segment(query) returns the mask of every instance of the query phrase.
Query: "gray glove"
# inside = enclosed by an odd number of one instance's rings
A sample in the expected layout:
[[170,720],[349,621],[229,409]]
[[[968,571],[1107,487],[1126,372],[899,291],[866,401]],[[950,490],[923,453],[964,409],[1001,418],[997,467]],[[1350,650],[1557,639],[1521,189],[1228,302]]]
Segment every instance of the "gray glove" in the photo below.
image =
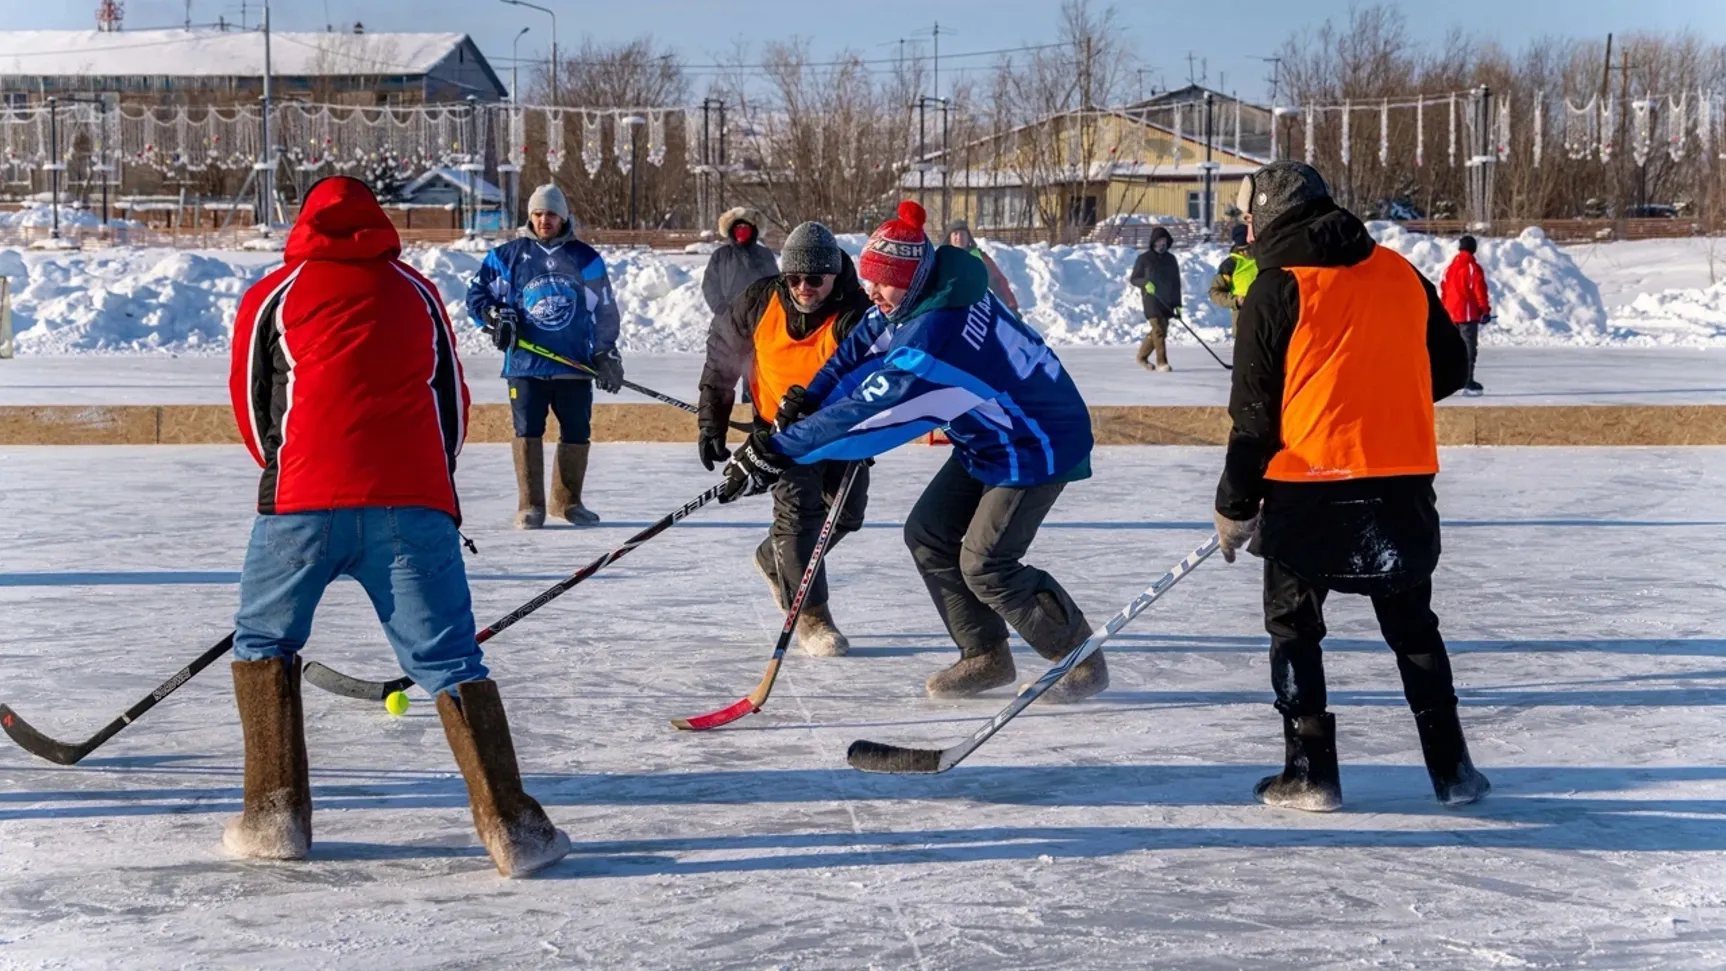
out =
[[[1227,518],[1221,512],[1216,512],[1213,517],[1219,539],[1219,549],[1226,563],[1234,563],[1237,551],[1247,546],[1256,537],[1260,517],[1256,514],[1246,521],[1238,521]],[[1257,555],[1256,549],[1249,547],[1247,551]]]

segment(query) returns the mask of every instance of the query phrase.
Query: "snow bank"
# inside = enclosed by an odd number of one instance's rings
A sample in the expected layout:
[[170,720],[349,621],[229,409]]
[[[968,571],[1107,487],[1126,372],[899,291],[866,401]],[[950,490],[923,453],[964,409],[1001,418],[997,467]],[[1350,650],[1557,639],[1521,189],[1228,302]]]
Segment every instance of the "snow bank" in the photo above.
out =
[[[279,256],[268,254],[119,249],[72,254],[25,253],[0,249],[0,272],[11,278],[20,350],[40,354],[98,351],[216,351],[225,348],[238,298]],[[1566,254],[1534,229],[1512,239],[1481,241],[1479,256],[1488,274],[1500,323],[1486,329],[1487,342],[1521,344],[1726,343],[1720,292],[1639,299],[1628,318],[1609,322],[1597,288]],[[1125,283],[1138,252],[1122,245],[1010,246],[983,243],[1015,289],[1024,316],[1058,345],[1120,344],[1136,341],[1143,332],[1141,297]],[[622,315],[625,352],[701,351],[710,317],[700,292],[704,261],[700,256],[612,249],[605,252]],[[488,346],[468,319],[463,301],[482,255],[445,248],[412,250],[404,257],[438,284],[465,348],[477,351]],[[1230,314],[1207,300],[1208,282],[1227,249],[1209,244],[1176,251],[1182,269],[1184,318],[1207,341],[1226,340]],[[1436,281],[1455,250],[1455,242],[1407,233],[1392,224],[1374,224],[1374,235]],[[840,237],[841,246],[856,255],[866,238],[855,234]],[[1178,326],[1173,339],[1191,341]]]

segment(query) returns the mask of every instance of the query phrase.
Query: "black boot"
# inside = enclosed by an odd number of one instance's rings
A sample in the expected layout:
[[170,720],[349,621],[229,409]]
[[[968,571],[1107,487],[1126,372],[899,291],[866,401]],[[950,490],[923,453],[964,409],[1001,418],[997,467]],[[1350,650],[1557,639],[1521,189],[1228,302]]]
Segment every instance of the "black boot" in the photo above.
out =
[[1338,761],[1335,743],[1335,721],[1331,713],[1310,716],[1284,717],[1285,752],[1285,768],[1282,773],[1264,778],[1255,787],[1254,796],[1265,805],[1314,812],[1330,812],[1340,808],[1342,799]]
[[1436,797],[1444,805],[1454,807],[1471,804],[1486,796],[1491,790],[1490,781],[1473,766],[1462,731],[1455,705],[1417,713],[1415,717],[1423,751],[1423,756]]

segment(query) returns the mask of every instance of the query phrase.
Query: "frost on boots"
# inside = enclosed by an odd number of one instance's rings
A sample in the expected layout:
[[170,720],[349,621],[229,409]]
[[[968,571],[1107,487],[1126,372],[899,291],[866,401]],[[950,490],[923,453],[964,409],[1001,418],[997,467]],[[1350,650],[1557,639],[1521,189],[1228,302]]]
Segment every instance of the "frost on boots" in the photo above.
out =
[[806,606],[800,612],[795,625],[795,633],[798,646],[804,654],[820,657],[843,657],[849,652],[849,640],[836,628],[827,603],[816,607]]
[[1454,705],[1418,713],[1415,717],[1422,747],[1423,756],[1436,797],[1444,805],[1454,807],[1471,804],[1486,796],[1491,790],[1489,780],[1473,766]]
[[[1091,627],[1078,611],[1064,595],[1045,590],[1038,592],[1036,599],[1043,618],[1034,626],[1041,628],[1030,631],[1037,636],[1032,645],[1040,655],[1053,662],[1059,662],[1081,647],[1094,634]],[[1078,702],[1098,694],[1109,686],[1109,674],[1103,650],[1099,648],[1074,667],[1038,699],[1044,704],[1068,704]],[[1061,646],[1054,648],[1047,647],[1048,640]]]
[[1314,812],[1330,812],[1340,808],[1342,800],[1338,760],[1335,743],[1335,724],[1333,714],[1325,714],[1284,718],[1285,768],[1281,774],[1265,777],[1255,786],[1254,795],[1261,802],[1270,806]]
[[312,838],[308,762],[304,738],[301,693],[301,660],[296,657],[233,662],[232,670],[245,748],[243,813],[227,821],[222,842],[229,855],[242,858],[286,860],[301,859],[308,854]]
[[927,696],[936,699],[946,699],[971,697],[984,691],[1012,683],[1016,677],[1016,670],[1007,642],[1004,640],[982,651],[968,654],[962,649],[960,661],[926,679]]
[[518,438],[512,441],[512,455],[518,488],[518,510],[514,520],[515,527],[519,529],[540,529],[543,525],[546,513],[543,442],[541,438]]
[[558,862],[572,849],[567,835],[553,826],[537,801],[524,792],[507,720],[495,682],[480,680],[458,684],[459,701],[449,693],[439,693],[436,702],[450,748],[467,785],[475,828],[502,877],[522,877]]
[[769,544],[765,542],[757,551],[754,557],[754,565],[759,575],[769,584],[774,602],[782,615],[789,610],[784,593],[776,573],[774,563],[768,554],[764,557],[764,550],[768,550]]

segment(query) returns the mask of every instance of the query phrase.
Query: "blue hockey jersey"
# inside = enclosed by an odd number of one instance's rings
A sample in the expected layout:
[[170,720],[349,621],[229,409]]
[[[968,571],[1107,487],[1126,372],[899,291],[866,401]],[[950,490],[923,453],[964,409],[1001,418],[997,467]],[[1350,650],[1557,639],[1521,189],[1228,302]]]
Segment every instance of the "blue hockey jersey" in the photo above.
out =
[[1021,321],[989,292],[987,271],[982,262],[962,250],[942,245],[924,295],[893,321],[874,310],[859,323],[805,390],[808,401],[821,403],[818,409],[773,438],[774,449],[801,464],[837,459],[856,460],[880,454],[937,428],[944,429],[966,471],[987,485],[1028,486],[1087,477],[1093,440],[1088,409],[1069,374],[1036,331]]
[[[544,243],[529,234],[494,248],[486,257],[467,294],[467,307],[476,326],[484,326],[486,309],[499,305],[514,306],[521,322],[518,337],[565,357],[590,365],[596,353],[614,348],[619,337],[620,317],[603,259],[593,248],[566,233],[552,243]],[[518,347],[505,354],[503,377],[589,377],[584,373]]]

